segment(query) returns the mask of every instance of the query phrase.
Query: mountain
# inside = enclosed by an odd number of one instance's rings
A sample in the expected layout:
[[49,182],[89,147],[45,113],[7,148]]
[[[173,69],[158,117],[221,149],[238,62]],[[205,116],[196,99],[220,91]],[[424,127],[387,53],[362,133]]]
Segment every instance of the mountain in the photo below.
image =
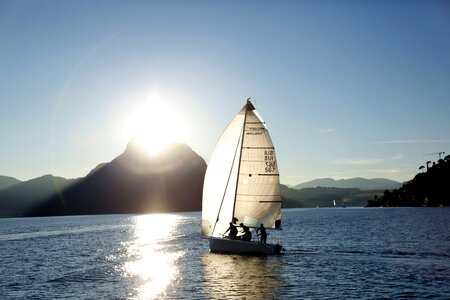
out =
[[[172,145],[158,156],[151,157],[134,142],[130,142],[123,153],[109,163],[101,164],[92,170],[86,177],[70,181],[46,175],[47,183],[41,185],[34,181],[16,185],[15,191],[0,190],[0,207],[5,213],[1,216],[38,216],[91,214],[172,212],[201,210],[201,199],[206,162],[186,145],[177,143]],[[32,192],[33,188],[41,193]],[[43,178],[37,181],[42,182]]]
[[21,181],[15,178],[6,176],[0,176],[0,190],[4,189],[16,184],[20,183]]
[[98,165],[87,174],[87,176],[89,176],[95,173],[101,169],[108,164],[106,163],[101,163]]
[[[151,157],[134,142],[130,142],[123,153],[110,162],[99,164],[84,177],[76,179],[69,179],[48,175],[23,182],[13,180],[14,184],[0,190],[0,217],[70,215],[81,214],[149,213],[161,212],[201,211],[203,182],[206,169],[206,162],[185,144],[175,143],[159,156]],[[285,186],[280,187],[284,208],[295,207],[332,207],[334,199],[337,206],[365,206],[374,195],[382,196],[382,189],[399,183],[384,179],[370,179],[357,178],[337,181],[330,178],[312,181],[292,188]],[[369,188],[375,190],[360,190]]]
[[382,190],[362,190],[354,188],[319,187],[314,187],[298,189],[290,188],[284,185],[281,185],[281,191],[283,208],[307,207],[333,207],[335,202],[337,207],[362,207],[367,205],[367,201],[373,198],[375,196],[382,196]]
[[293,188],[298,189],[306,188],[323,187],[348,188],[354,188],[362,190],[381,190],[397,188],[401,186],[402,184],[396,181],[391,180],[382,178],[367,179],[358,177],[356,178],[336,180],[330,178],[326,178],[313,180],[308,182],[297,185]]
[[25,215],[31,208],[39,205],[49,197],[52,195],[59,193],[69,186],[77,181],[76,179],[65,179],[61,177],[57,177],[50,175],[45,175],[40,177],[23,182],[20,182],[4,189],[0,190],[0,217],[6,217],[21,216]]

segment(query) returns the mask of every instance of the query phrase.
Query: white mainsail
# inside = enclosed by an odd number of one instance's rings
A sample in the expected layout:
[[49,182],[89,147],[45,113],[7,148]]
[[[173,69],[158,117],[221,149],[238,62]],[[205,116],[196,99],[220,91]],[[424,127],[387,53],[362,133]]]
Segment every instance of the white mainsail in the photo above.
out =
[[202,212],[202,237],[219,237],[221,233],[225,232],[231,222],[236,218],[238,223],[242,223],[250,227],[258,227],[262,223],[267,228],[279,228],[281,224],[281,199],[279,187],[279,175],[274,147],[264,122],[250,101],[243,107],[225,130],[218,142],[210,159],[204,182]]

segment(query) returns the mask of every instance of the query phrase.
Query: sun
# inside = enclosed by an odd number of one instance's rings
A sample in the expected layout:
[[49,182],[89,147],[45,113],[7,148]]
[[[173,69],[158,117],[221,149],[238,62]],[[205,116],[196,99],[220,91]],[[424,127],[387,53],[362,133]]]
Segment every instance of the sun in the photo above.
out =
[[187,143],[189,132],[189,124],[185,120],[184,115],[180,113],[181,109],[174,105],[174,102],[167,99],[164,101],[162,97],[157,95],[151,95],[142,103],[136,107],[125,119],[124,129],[126,137],[135,141],[152,156],[157,155],[169,145],[174,142],[180,142]]

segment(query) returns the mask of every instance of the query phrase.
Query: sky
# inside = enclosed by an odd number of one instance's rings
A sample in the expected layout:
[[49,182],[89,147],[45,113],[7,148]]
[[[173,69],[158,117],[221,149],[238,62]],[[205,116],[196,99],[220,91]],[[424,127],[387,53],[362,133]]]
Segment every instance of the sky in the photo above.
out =
[[319,178],[386,178],[399,181],[410,180],[427,161],[437,161],[439,151],[450,155],[450,1],[168,1],[0,0],[0,174],[26,180],[48,174],[69,178],[83,177],[98,164],[110,161],[122,153],[130,139],[150,140],[150,147],[157,148],[162,139],[161,134],[186,143],[207,162],[220,135],[249,96],[265,121],[275,146],[282,183],[293,185]]

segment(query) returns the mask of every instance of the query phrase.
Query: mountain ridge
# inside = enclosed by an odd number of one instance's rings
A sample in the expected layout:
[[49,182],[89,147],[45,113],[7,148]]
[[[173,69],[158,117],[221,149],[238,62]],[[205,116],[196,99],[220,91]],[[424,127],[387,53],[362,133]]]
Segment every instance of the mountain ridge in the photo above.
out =
[[39,204],[44,199],[54,194],[58,194],[67,187],[80,179],[67,179],[49,174],[41,176],[25,181],[16,184],[0,190],[0,217],[11,217],[24,216],[30,208]]
[[67,179],[51,175],[46,175],[0,190],[0,217],[73,215],[100,214],[171,212],[200,210],[204,176],[206,169],[206,162],[186,144],[176,143],[169,146],[165,152],[156,157],[149,156],[145,151],[132,141],[127,146],[124,152],[108,163],[99,164],[84,177],[73,179]]
[[19,180],[13,177],[8,176],[4,176],[0,175],[0,190],[2,190],[9,187],[22,182],[22,181]]
[[291,208],[302,207],[306,208],[319,207],[363,207],[367,205],[367,201],[375,196],[381,196],[383,192],[380,190],[362,190],[355,188],[318,187],[311,187],[299,189],[294,189],[290,188],[285,185],[281,185],[280,187],[283,204],[283,208]]
[[332,178],[326,178],[316,179],[311,181],[296,185],[292,188],[297,189],[310,188],[321,187],[344,188],[354,188],[362,190],[381,190],[397,188],[401,186],[401,183],[393,180],[382,178],[376,178],[368,179],[360,177],[356,177],[354,178],[346,179],[342,179],[336,180]]
[[[128,213],[154,213],[190,211],[201,211],[203,183],[207,163],[186,144],[176,143],[167,148],[165,152],[155,157],[150,156],[136,143],[132,141],[126,145],[124,152],[109,162],[97,164],[85,177],[67,179],[49,174],[22,182],[13,178],[10,185],[0,190],[0,217],[41,216]],[[400,183],[382,178],[365,179],[357,177],[346,180],[335,180],[331,178],[318,179],[298,185],[304,187],[297,189],[282,185],[281,191],[284,208],[295,207],[332,207],[335,200],[337,206],[362,206],[375,195],[380,196],[385,186]],[[365,188],[359,188],[361,183],[366,184]],[[0,179],[13,177],[2,176]]]

